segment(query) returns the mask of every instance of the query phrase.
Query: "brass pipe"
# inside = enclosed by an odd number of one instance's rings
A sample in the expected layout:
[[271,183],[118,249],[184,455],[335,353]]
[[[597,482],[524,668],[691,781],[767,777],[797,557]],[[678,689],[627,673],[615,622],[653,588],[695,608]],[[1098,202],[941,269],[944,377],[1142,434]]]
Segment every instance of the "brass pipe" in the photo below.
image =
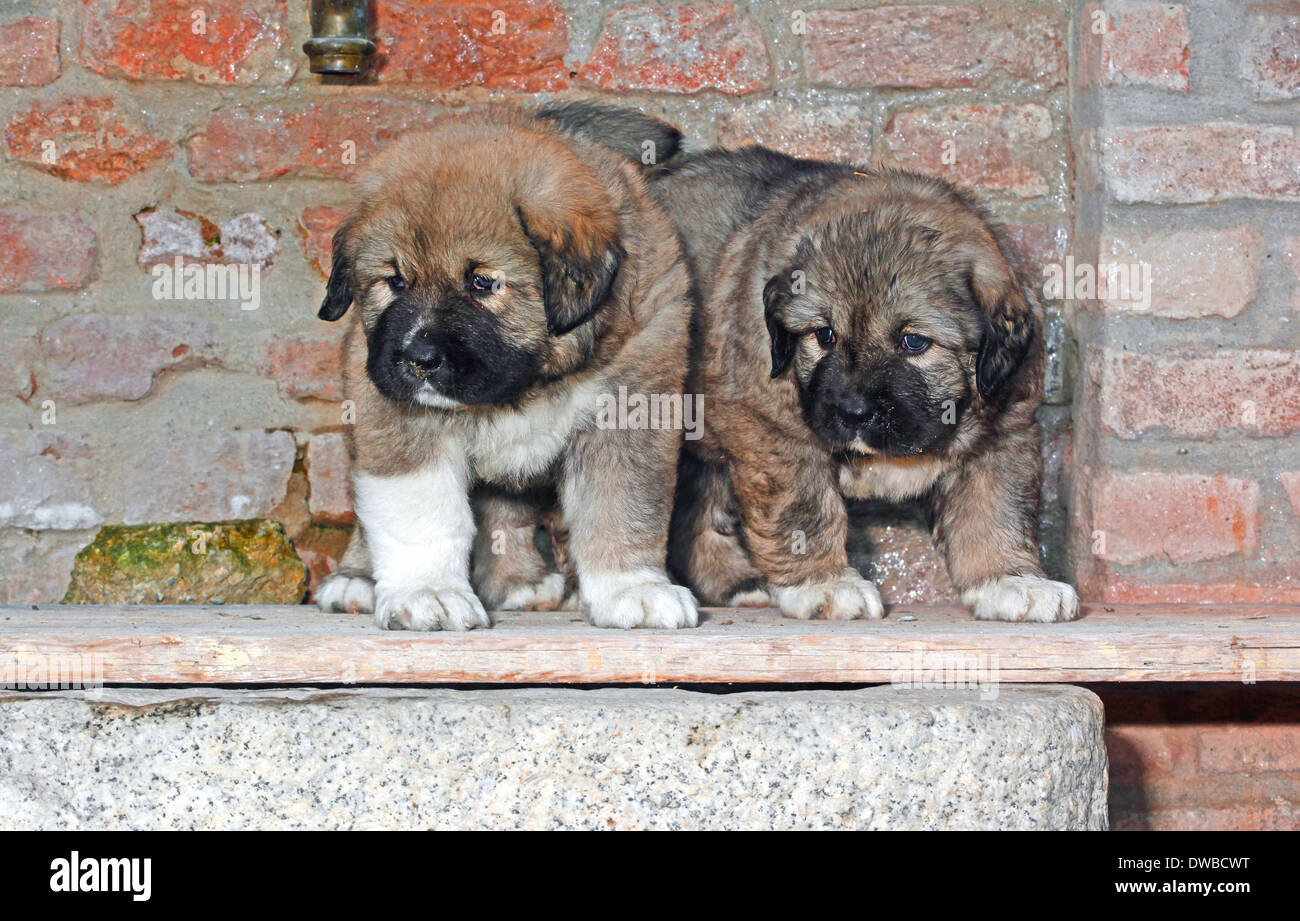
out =
[[366,72],[368,60],[377,48],[368,35],[369,0],[311,0],[310,17],[313,37],[303,44],[303,49],[309,58],[311,73],[353,75]]

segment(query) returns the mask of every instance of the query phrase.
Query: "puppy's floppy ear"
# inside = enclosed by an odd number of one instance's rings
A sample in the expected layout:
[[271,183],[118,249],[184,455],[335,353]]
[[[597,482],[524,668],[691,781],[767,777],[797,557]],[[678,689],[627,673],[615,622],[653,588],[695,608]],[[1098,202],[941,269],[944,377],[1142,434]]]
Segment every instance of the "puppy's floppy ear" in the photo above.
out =
[[990,247],[976,250],[971,264],[968,284],[981,317],[981,338],[976,361],[976,381],[979,393],[986,402],[993,400],[1024,360],[1038,332],[1038,320],[1032,304],[1022,289],[1014,272],[995,244],[990,243]]
[[346,313],[353,301],[352,264],[349,244],[354,221],[350,218],[344,221],[335,233],[332,240],[332,268],[330,277],[327,283],[327,292],[318,313],[318,318],[329,321],[336,321]]
[[532,195],[520,195],[515,206],[525,235],[538,253],[548,330],[554,335],[563,335],[589,320],[608,297],[625,253],[619,242],[619,220],[604,189],[571,155],[570,162],[558,163],[555,174],[538,180]]
[[765,308],[765,319],[770,338],[771,356],[771,378],[776,378],[787,368],[793,359],[797,342],[781,321],[780,310],[791,294],[788,281],[789,273],[783,272],[773,276],[765,285],[763,293],[763,300]]

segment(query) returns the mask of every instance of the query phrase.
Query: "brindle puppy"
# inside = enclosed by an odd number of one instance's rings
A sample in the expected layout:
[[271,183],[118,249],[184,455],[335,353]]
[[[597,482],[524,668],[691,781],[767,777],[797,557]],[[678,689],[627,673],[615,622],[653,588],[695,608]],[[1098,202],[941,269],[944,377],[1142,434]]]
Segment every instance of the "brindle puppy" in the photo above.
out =
[[861,173],[848,166],[798,160],[760,148],[689,156],[665,169],[652,187],[681,234],[700,301],[689,389],[705,394],[704,438],[687,443],[670,544],[670,563],[707,604],[762,604],[769,593],[786,616],[840,619],[883,616],[878,590],[847,565],[845,496],[924,501],[956,589],[980,619],[1056,621],[1077,617],[1077,596],[1070,586],[1044,578],[1034,538],[1042,461],[1034,413],[1041,400],[1044,353],[1039,309],[1020,285],[981,212],[946,182],[903,172]]
[[[533,607],[558,604],[564,580],[543,567],[530,538],[537,522],[534,491],[553,488],[558,496],[582,607],[597,626],[693,627],[698,617],[694,598],[665,575],[665,546],[682,431],[600,426],[598,398],[618,392],[669,394],[682,392],[689,324],[688,275],[670,224],[648,193],[631,148],[622,155],[559,122],[501,109],[437,119],[429,133],[404,139],[384,152],[358,182],[356,207],[335,236],[332,273],[320,317],[336,321],[355,303],[344,351],[345,396],[356,404],[356,420],[349,433],[357,527],[341,567],[315,593],[322,609],[371,609],[379,626],[391,629],[467,629],[491,625],[484,606]],[[677,143],[677,132],[643,118],[640,133],[668,155]],[[475,566],[484,599],[471,590],[471,548],[504,561],[494,573],[487,564]],[[484,483],[478,494],[478,541],[469,494]]]

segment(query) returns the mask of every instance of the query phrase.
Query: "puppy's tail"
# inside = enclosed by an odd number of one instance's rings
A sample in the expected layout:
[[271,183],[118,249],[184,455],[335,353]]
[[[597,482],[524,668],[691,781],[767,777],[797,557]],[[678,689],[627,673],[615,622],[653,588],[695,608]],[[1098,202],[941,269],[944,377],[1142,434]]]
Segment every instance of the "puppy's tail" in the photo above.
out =
[[630,108],[603,105],[585,102],[571,102],[545,106],[535,113],[536,117],[552,121],[567,135],[596,142],[648,168],[662,164],[680,151],[682,136],[681,132],[671,125]]

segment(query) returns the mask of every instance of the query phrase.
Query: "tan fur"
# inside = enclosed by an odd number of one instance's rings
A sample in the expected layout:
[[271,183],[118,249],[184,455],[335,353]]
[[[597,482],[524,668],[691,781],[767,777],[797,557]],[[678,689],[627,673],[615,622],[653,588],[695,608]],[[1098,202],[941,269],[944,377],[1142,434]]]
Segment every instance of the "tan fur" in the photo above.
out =
[[[475,587],[489,607],[549,574],[531,540],[547,509],[535,501],[538,488],[558,494],[567,541],[560,554],[591,573],[663,569],[681,431],[601,429],[596,425],[592,401],[601,393],[681,393],[689,324],[688,277],[671,225],[648,193],[637,167],[598,144],[563,134],[553,123],[501,108],[483,112],[438,118],[426,135],[405,138],[380,155],[358,183],[358,203],[335,241],[352,285],[354,308],[344,343],[344,398],[355,402],[355,421],[348,439],[355,474],[392,477],[437,466],[450,444],[465,452],[472,483],[488,484],[476,494]],[[512,283],[478,300],[508,332],[508,341],[536,359],[537,381],[509,404],[434,406],[394,401],[379,390],[367,372],[368,338],[394,296],[385,280],[397,270],[416,290],[455,290],[471,254],[479,271]],[[590,317],[565,334],[551,332],[543,302],[549,251],[579,260],[601,260],[616,249],[622,257],[607,296]],[[366,570],[365,521],[361,520],[346,559],[353,575]],[[508,553],[489,559],[494,530],[505,533]],[[559,271],[549,282],[580,285]]]
[[[1039,440],[1033,417],[1041,398],[1043,352],[1039,311],[1021,288],[988,224],[969,202],[943,182],[896,171],[865,174],[828,163],[810,166],[757,149],[701,155],[659,178],[655,188],[682,235],[701,299],[689,386],[706,396],[704,439],[689,443],[674,519],[673,567],[707,603],[722,603],[754,582],[754,567],[773,588],[834,579],[847,568],[845,497],[921,500],[933,511],[935,536],[959,593],[1008,576],[1042,577],[1035,539],[1035,513],[1040,475]],[[806,405],[817,390],[816,368],[828,352],[809,331],[826,325],[841,332],[833,348],[850,349],[856,373],[919,374],[929,395],[964,407],[941,449],[897,457],[856,445],[834,448],[812,428]],[[989,399],[977,387],[977,355],[990,330],[1008,345],[1004,379]],[[764,323],[768,298],[782,323],[797,335],[787,369],[773,380],[774,345]],[[924,354],[900,357],[898,341],[902,332],[919,332],[936,341]],[[807,273],[801,295],[780,299],[793,273]]]

